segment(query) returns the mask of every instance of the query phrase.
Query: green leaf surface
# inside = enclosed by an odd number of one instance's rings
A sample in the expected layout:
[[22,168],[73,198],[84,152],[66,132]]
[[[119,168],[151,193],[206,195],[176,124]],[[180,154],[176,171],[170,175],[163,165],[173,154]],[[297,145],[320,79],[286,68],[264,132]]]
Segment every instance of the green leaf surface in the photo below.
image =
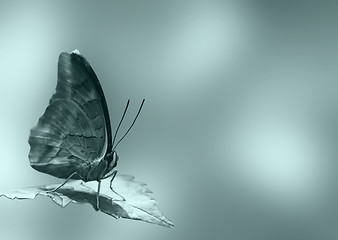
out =
[[[147,188],[145,184],[134,180],[134,177],[126,175],[120,175],[115,177],[113,184],[113,188],[119,195],[115,194],[110,188],[110,179],[102,180],[101,185],[99,207],[100,205],[100,211],[116,218],[121,218],[139,220],[171,228],[174,226],[172,222],[165,217],[159,210],[156,200],[151,195],[152,192]],[[24,188],[3,193],[0,193],[0,197],[4,196],[10,199],[18,199],[22,200],[27,199],[35,199],[37,195],[49,197],[57,204],[62,207],[67,206],[70,202],[82,204],[89,203],[96,209],[96,196],[98,183],[95,181],[85,183],[79,180],[72,180],[67,182],[64,186],[56,191],[50,192],[59,186],[61,184],[48,185]]]

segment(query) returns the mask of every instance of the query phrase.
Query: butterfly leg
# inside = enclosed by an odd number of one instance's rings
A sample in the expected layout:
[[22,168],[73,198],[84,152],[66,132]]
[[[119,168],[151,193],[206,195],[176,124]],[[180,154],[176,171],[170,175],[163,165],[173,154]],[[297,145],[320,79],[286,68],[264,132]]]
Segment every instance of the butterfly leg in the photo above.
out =
[[100,192],[101,184],[101,180],[98,180],[98,187],[96,197],[96,209],[94,210],[99,211],[100,209],[100,201],[99,203],[100,197]]
[[117,173],[117,169],[116,171],[115,169],[111,175],[112,177],[110,181],[110,188],[114,193],[122,198],[122,201],[125,201],[125,198],[119,194],[115,191],[113,189],[112,184],[115,177]]
[[62,187],[76,174],[78,173],[76,172],[73,173],[60,185],[54,189],[50,191],[47,192],[54,192],[61,188]]

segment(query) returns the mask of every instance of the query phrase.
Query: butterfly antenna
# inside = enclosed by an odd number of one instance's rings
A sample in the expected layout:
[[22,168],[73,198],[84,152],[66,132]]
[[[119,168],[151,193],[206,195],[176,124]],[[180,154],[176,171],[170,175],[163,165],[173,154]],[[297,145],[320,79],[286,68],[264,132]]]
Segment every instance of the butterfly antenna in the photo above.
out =
[[[121,142],[131,129],[136,121],[136,120],[138,117],[140,113],[142,108],[145,101],[145,99],[143,99],[139,109],[131,125],[124,135],[122,137],[117,143],[113,149],[114,150],[120,142]],[[114,138],[115,140],[115,137]]]
[[120,121],[117,128],[115,133],[114,136],[112,144],[112,146],[114,146],[114,142],[115,142],[118,131],[121,125],[126,113],[129,106],[130,100],[130,98],[127,102],[127,104],[125,108],[124,112]]

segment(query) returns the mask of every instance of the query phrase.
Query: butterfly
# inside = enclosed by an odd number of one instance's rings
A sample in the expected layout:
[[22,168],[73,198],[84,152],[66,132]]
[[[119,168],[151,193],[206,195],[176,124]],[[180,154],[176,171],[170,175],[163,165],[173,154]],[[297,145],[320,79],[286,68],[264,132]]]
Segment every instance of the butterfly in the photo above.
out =
[[129,99],[113,138],[109,114],[106,100],[100,83],[94,71],[86,59],[82,56],[77,49],[70,53],[62,52],[59,57],[58,64],[58,76],[56,90],[43,114],[40,118],[36,126],[31,129],[29,140],[30,147],[29,158],[31,167],[38,171],[67,180],[54,190],[55,191],[62,187],[68,180],[73,179],[81,180],[85,182],[97,180],[98,184],[97,195],[97,211],[99,208],[99,199],[101,180],[111,177],[110,186],[111,190],[115,192],[112,187],[113,180],[117,173],[117,163],[119,158],[115,150],[117,146],[130,130],[138,117],[145,100],[144,98],[136,116],[130,127],[119,141],[114,145],[118,131],[124,118],[129,105]]

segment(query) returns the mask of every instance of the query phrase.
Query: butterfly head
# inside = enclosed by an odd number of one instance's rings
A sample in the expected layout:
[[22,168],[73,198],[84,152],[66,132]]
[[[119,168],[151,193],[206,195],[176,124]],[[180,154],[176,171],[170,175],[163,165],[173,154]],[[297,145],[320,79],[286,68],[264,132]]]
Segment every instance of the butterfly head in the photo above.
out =
[[113,151],[111,152],[106,155],[105,160],[106,160],[108,164],[107,168],[107,172],[108,172],[117,166],[117,163],[119,158],[116,152],[117,151]]

